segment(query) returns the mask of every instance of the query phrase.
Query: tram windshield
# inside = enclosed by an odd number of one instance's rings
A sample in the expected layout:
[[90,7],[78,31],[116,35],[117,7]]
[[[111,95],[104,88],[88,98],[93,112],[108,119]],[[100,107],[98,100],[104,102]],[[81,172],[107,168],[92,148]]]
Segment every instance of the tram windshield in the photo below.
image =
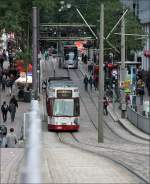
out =
[[77,56],[77,48],[76,47],[72,47],[68,48],[66,47],[64,50],[65,61],[66,60],[74,60]]
[[75,116],[79,115],[79,100],[73,99],[56,99],[54,100],[53,111],[53,115],[56,116]]

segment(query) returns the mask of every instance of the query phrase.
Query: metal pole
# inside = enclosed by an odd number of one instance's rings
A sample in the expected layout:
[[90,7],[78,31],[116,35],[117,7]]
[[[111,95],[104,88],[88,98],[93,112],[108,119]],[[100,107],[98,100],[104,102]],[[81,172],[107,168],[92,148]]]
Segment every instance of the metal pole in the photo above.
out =
[[101,4],[100,22],[100,41],[99,46],[100,50],[99,59],[99,89],[98,110],[98,142],[101,143],[99,142],[103,143],[103,105],[104,89],[104,75],[103,68],[104,52],[104,6],[105,5]]
[[[40,15],[39,9],[37,9],[37,36],[38,34],[37,39],[37,49],[38,53],[37,54],[41,53],[40,52],[40,47],[39,43],[40,33],[39,27],[40,23],[40,18],[39,13]],[[41,88],[40,81],[40,62],[41,58],[38,58],[37,62],[38,60],[38,69],[39,73],[38,80],[38,97],[40,93],[40,86]]]
[[[121,60],[120,75],[120,82],[123,82],[124,84],[125,78],[125,71],[126,73],[125,66],[125,22],[124,15],[121,22]],[[125,118],[126,105],[125,98],[125,94],[123,90],[122,89],[121,96],[121,103],[122,115],[121,113],[122,118]]]
[[113,84],[113,110],[115,113],[115,86]]
[[38,18],[37,14],[38,16],[38,11],[37,7],[33,7],[32,10],[32,27],[33,25],[32,30],[32,48],[33,52],[32,55],[33,53],[32,58],[32,67],[33,65],[32,72],[32,80],[33,94],[33,98],[36,99],[37,99],[37,98],[38,84],[37,86],[38,82],[37,69],[37,65],[38,55],[37,51],[38,43],[37,45],[38,33],[38,20],[37,16]]
[[88,27],[95,38],[97,39],[97,37],[93,30],[92,30],[90,26],[85,19],[77,7],[76,9],[77,11],[85,23]]

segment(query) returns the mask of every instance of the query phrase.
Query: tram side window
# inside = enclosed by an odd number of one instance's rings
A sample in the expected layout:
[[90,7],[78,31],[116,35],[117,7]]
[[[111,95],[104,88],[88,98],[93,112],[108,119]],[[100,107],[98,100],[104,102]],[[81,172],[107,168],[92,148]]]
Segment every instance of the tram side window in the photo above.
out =
[[80,114],[80,110],[79,99],[77,98],[75,99],[74,100],[74,114],[75,116],[79,116]]

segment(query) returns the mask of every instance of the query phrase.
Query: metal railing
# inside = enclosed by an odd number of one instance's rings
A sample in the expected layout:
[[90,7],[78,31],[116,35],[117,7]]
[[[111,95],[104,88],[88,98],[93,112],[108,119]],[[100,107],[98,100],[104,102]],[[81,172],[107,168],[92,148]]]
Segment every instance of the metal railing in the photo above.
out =
[[127,109],[127,119],[139,129],[143,131],[145,133],[150,134],[150,117],[146,117],[142,115],[137,113],[135,110],[128,106]]

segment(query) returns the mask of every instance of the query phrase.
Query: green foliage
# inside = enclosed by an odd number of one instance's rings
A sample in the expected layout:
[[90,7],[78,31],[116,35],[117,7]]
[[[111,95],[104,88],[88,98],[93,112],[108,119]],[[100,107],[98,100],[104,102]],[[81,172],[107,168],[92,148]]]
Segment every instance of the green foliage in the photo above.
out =
[[[67,3],[71,3],[73,8],[68,9],[64,8],[61,12],[57,11],[61,8],[60,0],[14,0],[16,1],[8,0],[0,0],[0,29],[5,28],[7,32],[12,31],[17,33],[23,41],[23,45],[27,45],[27,36],[29,31],[30,39],[31,44],[32,22],[32,7],[35,6],[39,7],[40,11],[40,22],[45,23],[65,22],[76,23],[84,23],[80,16],[77,12],[75,8],[76,7],[79,9],[89,24],[96,24],[99,31],[100,5],[103,1],[104,5],[105,27],[105,38],[119,19],[121,16],[120,12],[123,12],[121,4],[119,0],[63,0]],[[125,16],[126,20],[126,33],[139,34],[143,34],[142,28],[137,19],[132,12],[128,11],[127,15]],[[138,37],[128,36],[126,40],[128,40],[126,44],[128,49],[137,50],[143,48],[143,40],[137,40]],[[116,47],[120,50],[120,35],[115,35],[114,32],[120,33],[120,24],[110,36],[109,41]],[[104,47],[108,48],[110,47],[106,42]]]
[[32,59],[32,52],[30,48],[30,50],[28,49],[24,50],[23,52],[21,51],[22,52],[17,52],[16,55],[16,59],[23,60],[24,60],[26,64],[27,64],[31,63]]

